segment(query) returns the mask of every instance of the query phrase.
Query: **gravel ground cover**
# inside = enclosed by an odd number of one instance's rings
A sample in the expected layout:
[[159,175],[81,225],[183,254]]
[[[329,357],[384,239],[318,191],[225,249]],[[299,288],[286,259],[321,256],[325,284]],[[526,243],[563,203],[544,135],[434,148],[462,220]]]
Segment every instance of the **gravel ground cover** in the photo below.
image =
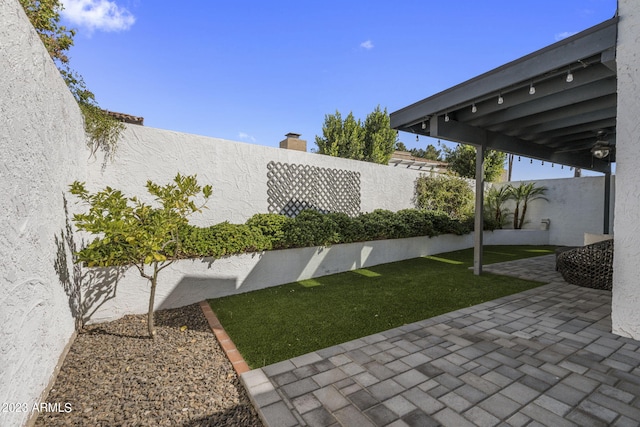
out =
[[152,341],[147,334],[146,315],[127,316],[116,321],[86,327],[77,337],[70,349],[55,383],[47,398],[47,402],[65,408],[65,402],[71,405],[71,412],[40,413],[35,426],[262,426],[260,421],[236,373],[220,347],[199,306],[195,305],[155,313],[157,337]]

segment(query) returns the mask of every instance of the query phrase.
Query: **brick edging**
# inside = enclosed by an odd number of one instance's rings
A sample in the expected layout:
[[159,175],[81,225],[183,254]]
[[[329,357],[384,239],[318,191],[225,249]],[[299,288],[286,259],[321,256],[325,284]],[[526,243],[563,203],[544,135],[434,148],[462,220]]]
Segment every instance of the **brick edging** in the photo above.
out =
[[206,300],[199,303],[204,315],[208,322],[211,329],[215,335],[222,348],[238,375],[251,370],[247,364],[231,339],[226,332],[224,328]]

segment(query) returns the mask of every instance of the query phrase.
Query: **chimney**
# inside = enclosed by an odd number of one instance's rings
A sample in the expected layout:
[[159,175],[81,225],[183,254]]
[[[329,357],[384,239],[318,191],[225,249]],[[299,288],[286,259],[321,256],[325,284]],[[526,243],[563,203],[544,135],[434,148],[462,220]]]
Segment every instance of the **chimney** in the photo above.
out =
[[288,149],[306,152],[306,140],[299,139],[300,134],[290,132],[286,134],[286,138],[280,142],[280,148]]

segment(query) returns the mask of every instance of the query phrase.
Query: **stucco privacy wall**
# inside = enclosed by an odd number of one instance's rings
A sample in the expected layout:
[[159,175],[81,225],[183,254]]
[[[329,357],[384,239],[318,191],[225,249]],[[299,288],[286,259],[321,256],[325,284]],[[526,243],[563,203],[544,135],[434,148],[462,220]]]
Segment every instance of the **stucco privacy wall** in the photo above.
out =
[[[163,271],[156,290],[155,309],[165,309],[179,307],[200,301],[264,288],[385,263],[467,248],[473,246],[473,234],[461,236],[444,235],[431,238],[424,237],[343,244],[326,247],[315,247],[281,250],[239,255],[216,259],[179,260]],[[111,268],[95,269],[96,274],[106,277],[115,277],[118,273],[117,289],[112,298],[107,300],[96,309],[88,323],[97,323],[116,319],[128,314],[144,313],[148,310],[149,286],[134,267],[121,273]],[[531,230],[518,231],[512,230],[498,230],[494,232],[485,232],[485,241],[489,244],[548,244],[549,231]]]
[[640,340],[640,280],[638,274],[638,261],[640,257],[640,180],[638,172],[640,168],[640,133],[638,118],[640,114],[640,56],[638,37],[640,30],[640,3],[635,0],[619,0],[618,4],[620,19],[618,27],[618,42],[616,55],[618,84],[616,167],[618,196],[616,201],[615,244],[612,309],[612,320],[613,332],[625,336]]
[[[420,175],[414,170],[256,145],[139,126],[128,125],[113,162],[108,162],[104,168],[102,161],[95,161],[91,167],[88,188],[93,191],[109,185],[131,195],[146,196],[144,185],[148,179],[158,183],[168,183],[177,173],[198,175],[199,182],[213,184],[214,192],[206,211],[191,218],[192,224],[209,225],[223,221],[241,223],[254,214],[268,212],[267,193],[267,166],[270,161],[310,165],[330,169],[341,169],[360,173],[361,211],[368,212],[379,208],[395,211],[413,206],[415,180]],[[524,228],[539,228],[541,218],[551,218],[551,244],[566,245],[582,245],[584,232],[601,233],[603,221],[604,176],[535,181],[540,185],[548,186],[547,197],[551,202],[535,201],[529,206],[527,217],[529,222]]]
[[122,190],[125,194],[142,196],[147,194],[144,186],[148,179],[160,184],[168,183],[178,172],[184,175],[197,174],[199,183],[213,185],[213,195],[203,213],[193,215],[191,222],[198,225],[209,225],[224,221],[243,223],[254,214],[268,212],[267,191],[267,166],[270,161],[317,166],[322,168],[346,170],[360,173],[361,203],[360,211],[367,212],[378,208],[396,211],[405,208],[413,207],[414,183],[419,175],[416,171],[321,155],[225,140],[133,125],[128,125],[113,161],[102,167],[102,162],[97,161],[92,165],[87,186],[90,191],[101,189],[106,185]]
[[[2,0],[0,4],[0,136],[0,224],[0,350],[0,403],[26,403],[29,407],[38,401],[50,380],[60,357],[74,332],[74,321],[69,304],[69,299],[61,282],[61,276],[68,278],[70,254],[65,242],[66,230],[63,196],[67,184],[74,178],[85,179],[87,151],[84,147],[84,134],[81,115],[78,107],[17,0]],[[1,411],[0,426],[18,426],[27,422],[30,413]]]
[[[538,186],[544,186],[548,188],[544,196],[549,201],[537,200],[530,203],[527,208],[525,229],[536,229],[540,227],[542,219],[550,219],[550,239],[549,244],[556,245],[578,246],[584,244],[584,233],[602,234],[604,225],[604,189],[605,181],[604,176],[591,176],[587,177],[541,180],[532,181]],[[610,212],[611,233],[613,233],[613,219],[615,199],[614,176],[612,181]],[[515,205],[513,200],[504,205],[513,213]],[[509,183],[514,186],[521,185],[521,180]],[[512,227],[512,223],[508,222],[508,227]]]

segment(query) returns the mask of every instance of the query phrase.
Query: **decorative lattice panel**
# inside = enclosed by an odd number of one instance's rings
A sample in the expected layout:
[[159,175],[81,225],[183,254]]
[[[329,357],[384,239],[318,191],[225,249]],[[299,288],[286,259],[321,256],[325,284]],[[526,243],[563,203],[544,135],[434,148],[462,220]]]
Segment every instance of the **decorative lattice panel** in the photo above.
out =
[[340,212],[354,217],[360,213],[360,173],[346,170],[324,168],[307,165],[282,163],[271,161],[268,165],[268,204],[269,212],[282,214],[295,218],[303,209],[314,209],[324,213],[333,212]]

